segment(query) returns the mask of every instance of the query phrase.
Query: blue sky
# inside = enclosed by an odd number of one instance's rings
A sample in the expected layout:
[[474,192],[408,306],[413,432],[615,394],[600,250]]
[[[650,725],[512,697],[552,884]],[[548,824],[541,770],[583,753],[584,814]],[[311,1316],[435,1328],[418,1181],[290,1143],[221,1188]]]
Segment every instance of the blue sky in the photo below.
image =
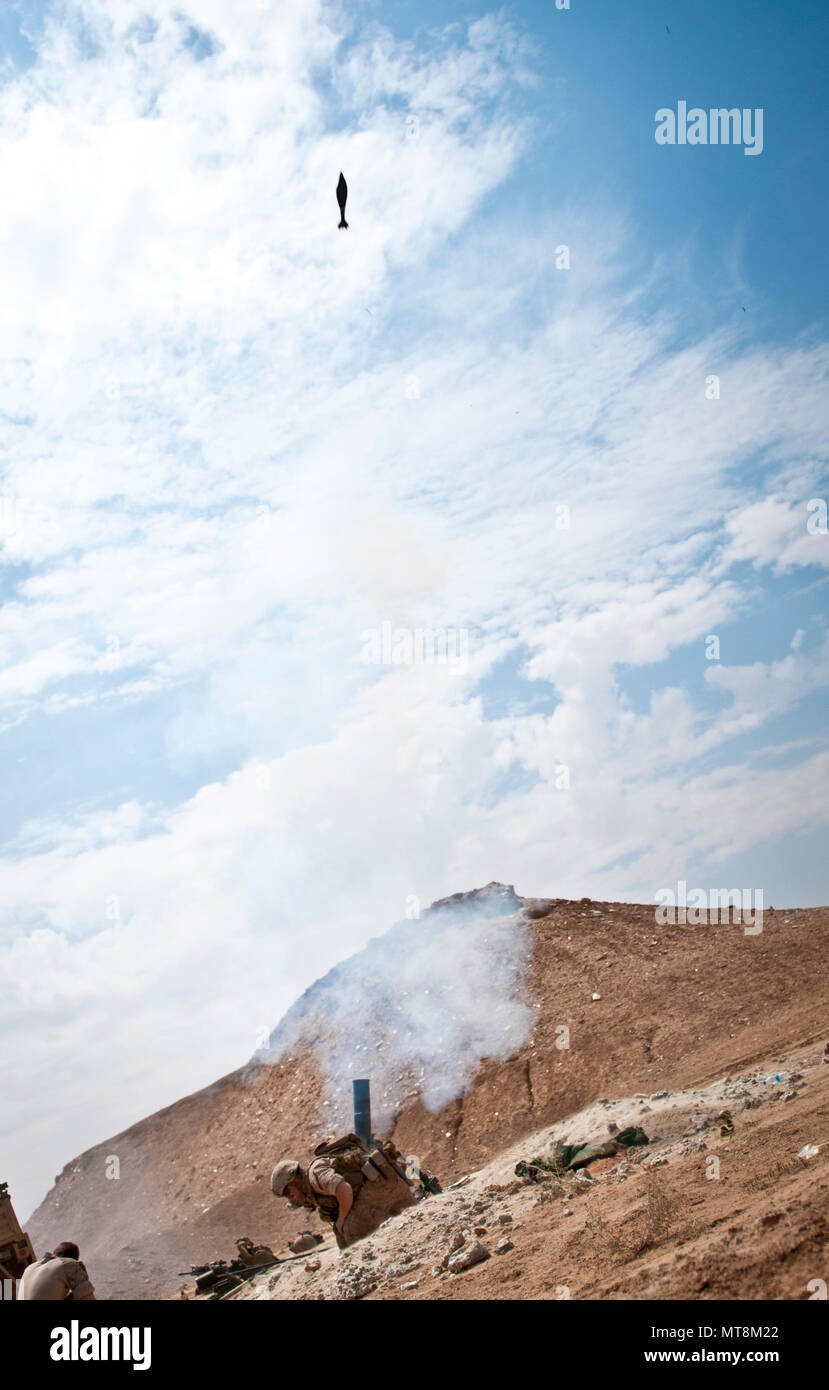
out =
[[[307,984],[420,902],[500,878],[524,893],[647,901],[680,878],[708,887],[751,886],[777,906],[826,902],[827,533],[808,526],[810,502],[827,497],[826,140],[819,83],[829,19],[819,4],[657,4],[323,5],[313,0],[251,3],[94,0],[4,7],[0,16],[3,320],[0,326],[0,960],[9,988],[0,1034],[20,1055],[10,1176],[34,1202],[70,1154],[239,1064]],[[656,145],[654,114],[678,104],[764,109],[764,148]],[[366,636],[383,628],[464,633],[464,662],[365,664]],[[348,234],[338,232],[334,188],[340,168],[349,179]]]

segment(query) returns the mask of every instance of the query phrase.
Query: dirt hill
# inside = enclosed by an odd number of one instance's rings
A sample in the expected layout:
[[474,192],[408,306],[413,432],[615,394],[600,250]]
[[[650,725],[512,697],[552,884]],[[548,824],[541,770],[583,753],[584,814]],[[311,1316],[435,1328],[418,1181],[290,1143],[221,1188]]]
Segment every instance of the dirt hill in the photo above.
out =
[[[280,1155],[306,1158],[316,1141],[346,1120],[352,1076],[372,1077],[377,1128],[436,1172],[445,1185],[490,1162],[523,1140],[607,1098],[685,1090],[750,1070],[829,1037],[824,978],[829,909],[767,910],[760,935],[746,934],[742,923],[657,926],[654,905],[522,899],[500,884],[434,904],[419,920],[402,922],[312,986],[278,1026],[266,1056],[138,1123],[72,1161],[26,1225],[39,1254],[60,1239],[76,1239],[102,1297],[160,1297],[177,1288],[176,1272],[196,1262],[233,1255],[235,1237],[245,1234],[281,1249],[309,1220],[271,1197],[268,1175]],[[465,1094],[440,1104],[441,1090],[465,1084]],[[120,1161],[120,1178],[106,1177],[110,1154]]]
[[[456,1300],[599,1299],[806,1300],[816,1295],[816,1280],[826,1281],[826,1244],[829,1233],[829,1143],[813,1144],[816,1133],[826,1137],[829,1118],[829,1054],[813,1043],[784,1059],[770,1058],[771,1073],[765,1066],[700,1087],[600,1100],[597,1104],[520,1142],[452,1189],[384,1223],[375,1234],[341,1254],[331,1239],[309,1255],[266,1272],[230,1295],[239,1300]],[[601,1143],[634,1120],[647,1127],[649,1144],[623,1149],[578,1171],[551,1175],[539,1167],[517,1177],[517,1160],[549,1155],[556,1139]],[[195,1295],[192,1282],[182,1292]]]

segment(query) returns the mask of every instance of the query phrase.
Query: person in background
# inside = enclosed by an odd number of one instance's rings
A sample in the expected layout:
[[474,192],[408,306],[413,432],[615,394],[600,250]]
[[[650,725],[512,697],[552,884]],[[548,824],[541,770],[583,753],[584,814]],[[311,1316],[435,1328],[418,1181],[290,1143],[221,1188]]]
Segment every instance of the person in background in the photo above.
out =
[[95,1301],[94,1287],[90,1280],[85,1265],[79,1260],[79,1247],[73,1242],[64,1241],[56,1245],[54,1253],[50,1252],[24,1269],[18,1294],[19,1300],[40,1301]]

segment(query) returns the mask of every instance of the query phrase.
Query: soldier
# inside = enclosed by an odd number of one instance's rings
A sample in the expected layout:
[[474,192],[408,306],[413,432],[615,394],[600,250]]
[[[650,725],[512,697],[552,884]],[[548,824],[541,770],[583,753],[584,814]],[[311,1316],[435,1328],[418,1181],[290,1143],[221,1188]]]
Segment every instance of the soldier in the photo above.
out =
[[95,1301],[94,1287],[90,1280],[85,1266],[79,1259],[79,1248],[74,1242],[60,1242],[53,1253],[47,1253],[39,1260],[27,1266],[22,1277],[19,1294],[20,1300],[61,1301]]
[[272,1191],[277,1196],[287,1198],[292,1207],[315,1209],[323,1220],[332,1222],[337,1243],[341,1249],[370,1234],[387,1218],[414,1204],[417,1199],[411,1185],[394,1162],[379,1147],[369,1153],[354,1134],[317,1147],[315,1158],[305,1170],[297,1159],[284,1159],[277,1164],[272,1173]]

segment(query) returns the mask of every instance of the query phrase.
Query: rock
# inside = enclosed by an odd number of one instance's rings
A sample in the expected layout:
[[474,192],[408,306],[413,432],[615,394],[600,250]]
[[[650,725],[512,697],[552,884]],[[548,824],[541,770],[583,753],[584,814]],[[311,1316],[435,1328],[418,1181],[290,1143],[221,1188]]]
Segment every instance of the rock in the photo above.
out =
[[491,1257],[490,1253],[484,1245],[477,1239],[470,1239],[462,1248],[448,1258],[446,1265],[447,1270],[451,1273],[456,1274],[465,1270]]
[[498,1224],[504,1225],[512,1223],[513,1219],[512,1215],[509,1213],[502,1213],[497,1217]]
[[415,1279],[405,1282],[401,1287],[408,1290],[417,1288],[419,1281]]
[[480,1237],[484,1237],[487,1233],[487,1227],[484,1225],[478,1225],[473,1228],[473,1232],[475,1236]]
[[567,1217],[572,1216],[572,1210],[568,1208],[564,1208],[562,1212],[563,1217]]
[[315,1249],[319,1242],[315,1236],[311,1233],[306,1231],[301,1233],[289,1242],[289,1249],[295,1254],[300,1254]]
[[361,1299],[377,1287],[377,1279],[373,1272],[356,1268],[347,1268],[340,1273],[335,1285],[333,1296],[336,1301],[353,1301]]
[[497,1255],[505,1254],[506,1253],[514,1248],[514,1243],[506,1236],[500,1239],[493,1247],[493,1253]]
[[614,1122],[609,1122],[607,1127],[608,1133],[612,1136],[618,1132],[618,1125]]
[[819,1152],[819,1146],[814,1144],[807,1144],[798,1152],[797,1156],[802,1159],[808,1160],[817,1156]]
[[666,1089],[662,1089],[656,1091],[650,1095],[649,1099],[653,1101],[667,1098],[669,1093]]
[[305,1267],[306,1272],[313,1273],[317,1272],[321,1267],[321,1261],[317,1259],[306,1262]]
[[592,1001],[598,1001],[601,999],[601,995],[597,992],[593,992],[591,996]]
[[459,1249],[465,1244],[466,1238],[466,1233],[461,1230],[457,1230],[453,1235],[450,1241],[449,1252],[450,1254]]

